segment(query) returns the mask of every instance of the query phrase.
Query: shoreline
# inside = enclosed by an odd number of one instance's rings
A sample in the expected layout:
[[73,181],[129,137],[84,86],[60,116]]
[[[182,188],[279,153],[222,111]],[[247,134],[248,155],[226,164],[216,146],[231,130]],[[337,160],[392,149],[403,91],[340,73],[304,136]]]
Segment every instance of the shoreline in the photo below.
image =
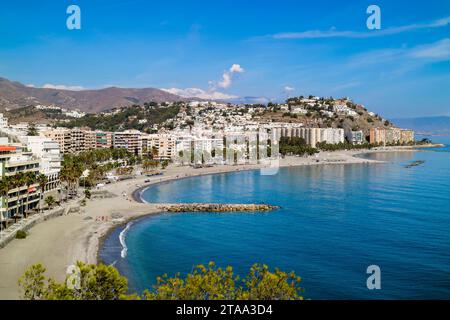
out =
[[[0,299],[19,299],[17,282],[20,277],[29,266],[36,263],[43,263],[47,270],[47,275],[58,281],[64,281],[66,267],[78,261],[89,263],[97,263],[99,259],[99,253],[104,240],[115,230],[135,220],[153,215],[164,214],[155,204],[142,202],[141,193],[147,189],[159,184],[187,178],[207,175],[263,169],[268,166],[258,165],[226,165],[208,168],[195,169],[190,167],[179,167],[172,165],[159,178],[142,176],[130,180],[126,180],[107,185],[102,189],[116,195],[115,197],[106,199],[93,199],[88,201],[81,213],[74,213],[46,221],[33,227],[30,231],[30,235],[24,240],[14,240],[6,247],[0,250],[0,265],[2,272],[0,279]],[[280,160],[279,167],[292,167],[318,165],[373,164],[382,164],[387,162],[361,158],[360,155],[381,152],[421,152],[412,146],[406,147],[389,147],[385,149],[359,150],[324,152],[312,157],[287,157]],[[145,183],[149,178],[151,183]]]
[[[346,153],[350,154],[353,161],[339,162],[315,162],[295,163],[293,164],[288,161],[285,163],[280,163],[280,168],[284,168],[308,166],[337,165],[366,164],[386,164],[386,162],[377,160],[365,159],[367,158],[360,157],[365,154],[391,152],[418,152],[415,146],[402,146],[398,147],[387,147],[381,150],[380,149],[344,150],[325,152],[321,152],[327,154],[337,154]],[[261,170],[263,165],[234,165],[228,170],[203,173],[200,168],[194,170],[199,170],[198,174],[173,177],[163,181],[161,181],[138,187],[132,192],[131,197],[137,203],[158,205],[156,204],[146,202],[142,197],[142,193],[149,189],[164,183],[169,183],[180,180],[211,175],[226,174],[237,172],[241,172]],[[99,237],[99,244],[97,250],[97,256],[96,263],[102,262],[99,256],[102,246],[107,237],[116,230],[127,225],[131,222],[163,214],[174,214],[162,211],[147,213],[146,214],[133,216],[119,224],[108,229],[103,235]],[[424,147],[427,148],[441,147],[445,145],[432,144]],[[300,157],[300,159],[313,159],[310,157]],[[288,159],[295,159],[295,156],[289,156]],[[256,166],[253,168],[246,168],[246,166]],[[231,168],[237,168],[234,170]]]

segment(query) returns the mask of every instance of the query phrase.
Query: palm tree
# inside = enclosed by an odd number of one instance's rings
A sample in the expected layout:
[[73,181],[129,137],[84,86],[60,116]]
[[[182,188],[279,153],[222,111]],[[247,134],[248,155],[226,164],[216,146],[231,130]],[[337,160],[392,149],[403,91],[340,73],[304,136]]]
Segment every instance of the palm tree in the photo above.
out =
[[21,189],[26,183],[25,176],[24,172],[19,172],[13,176],[14,185],[17,189],[18,187],[18,208],[17,213],[22,216],[23,219],[24,217],[23,198],[22,196]]
[[154,147],[153,145],[151,153],[153,159],[156,159],[154,158],[158,157],[159,153],[158,149],[155,145]]
[[[5,198],[4,201],[6,204],[6,209],[8,209],[8,196],[10,189],[10,185],[6,176],[0,182],[0,198]],[[3,220],[4,218],[3,213],[0,213],[2,215],[0,218],[0,225],[2,229],[3,227]]]
[[53,196],[48,196],[45,200],[46,203],[49,208],[51,209],[53,205],[55,202],[55,200]]
[[180,150],[178,154],[179,158],[180,160],[181,158],[181,164],[184,165],[184,153],[181,149],[181,152]]
[[[61,182],[66,184],[66,188],[68,188],[69,174],[69,173],[66,167],[63,166],[60,172],[60,180]],[[66,201],[67,199],[67,192],[66,194]]]
[[34,184],[36,183],[36,173],[34,172],[27,172],[24,174],[24,178],[25,184],[27,187],[26,208],[25,213],[26,215],[29,210],[29,202],[28,204],[29,199],[30,187]]
[[39,174],[36,178],[36,180],[39,185],[41,192],[39,204],[39,209],[42,210],[42,200],[44,197],[45,188],[48,182],[48,177],[44,174]]
[[91,199],[91,191],[89,189],[85,189],[84,194],[85,194],[85,198],[87,199]]
[[78,185],[79,180],[84,170],[84,167],[81,161],[76,161],[74,160],[69,157],[64,159],[63,166],[60,173],[60,180],[66,182],[67,184],[68,190],[70,190],[74,187],[77,187]]
[[[11,190],[17,189],[19,186],[19,182],[16,175],[12,176],[8,176],[4,178],[6,182],[7,186],[8,189]],[[19,211],[19,206],[18,206],[20,195],[18,191],[17,198],[18,198],[17,203],[17,208],[15,214],[14,212],[14,216],[15,222],[17,222],[17,218]]]

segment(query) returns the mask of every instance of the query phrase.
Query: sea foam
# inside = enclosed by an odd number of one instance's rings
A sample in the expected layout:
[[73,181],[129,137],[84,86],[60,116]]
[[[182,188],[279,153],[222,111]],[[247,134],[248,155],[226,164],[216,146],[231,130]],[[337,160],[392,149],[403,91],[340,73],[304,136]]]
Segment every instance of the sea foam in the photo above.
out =
[[128,250],[128,248],[126,244],[126,235],[128,231],[133,223],[134,222],[129,222],[124,229],[119,235],[119,240],[122,247],[121,254],[121,258],[126,258]]

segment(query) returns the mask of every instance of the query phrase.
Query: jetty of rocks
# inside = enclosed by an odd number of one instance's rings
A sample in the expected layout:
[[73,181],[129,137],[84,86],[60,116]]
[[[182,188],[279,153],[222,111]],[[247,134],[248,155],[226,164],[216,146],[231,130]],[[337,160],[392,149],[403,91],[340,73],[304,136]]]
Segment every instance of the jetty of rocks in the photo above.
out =
[[185,212],[260,212],[271,211],[279,208],[280,207],[266,204],[218,204],[196,203],[191,204],[164,204],[158,205],[158,208],[164,211],[169,212],[176,212],[180,213]]

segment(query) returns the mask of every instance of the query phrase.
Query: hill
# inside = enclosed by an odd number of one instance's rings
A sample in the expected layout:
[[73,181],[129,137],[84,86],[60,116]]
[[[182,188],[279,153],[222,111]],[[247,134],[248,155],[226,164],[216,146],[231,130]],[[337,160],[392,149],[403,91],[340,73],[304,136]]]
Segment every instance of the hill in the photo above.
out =
[[70,128],[79,127],[88,127],[94,130],[98,129],[106,131],[118,131],[130,129],[136,129],[145,132],[151,132],[154,124],[161,124],[170,119],[174,118],[180,112],[180,104],[176,103],[167,106],[161,105],[154,106],[146,103],[143,105],[133,105],[128,107],[112,110],[106,113],[90,114],[78,119],[67,119],[57,122],[56,125]]
[[0,109],[14,109],[31,106],[42,105],[54,105],[68,109],[78,109],[85,112],[91,113],[95,113],[111,109],[117,107],[123,107],[152,101],[155,102],[168,102],[185,101],[186,99],[155,88],[144,88],[140,89],[112,87],[98,90],[89,90],[75,91],[54,89],[38,88],[26,86],[18,82],[13,82],[4,78],[0,78]]
[[260,115],[261,121],[278,122],[301,123],[307,126],[341,128],[356,131],[361,130],[367,137],[371,128],[380,127],[388,128],[399,125],[397,123],[384,119],[379,115],[369,111],[363,106],[355,103],[347,98],[340,99],[311,97],[308,98],[302,97],[289,98],[284,105],[269,103],[268,109]]

